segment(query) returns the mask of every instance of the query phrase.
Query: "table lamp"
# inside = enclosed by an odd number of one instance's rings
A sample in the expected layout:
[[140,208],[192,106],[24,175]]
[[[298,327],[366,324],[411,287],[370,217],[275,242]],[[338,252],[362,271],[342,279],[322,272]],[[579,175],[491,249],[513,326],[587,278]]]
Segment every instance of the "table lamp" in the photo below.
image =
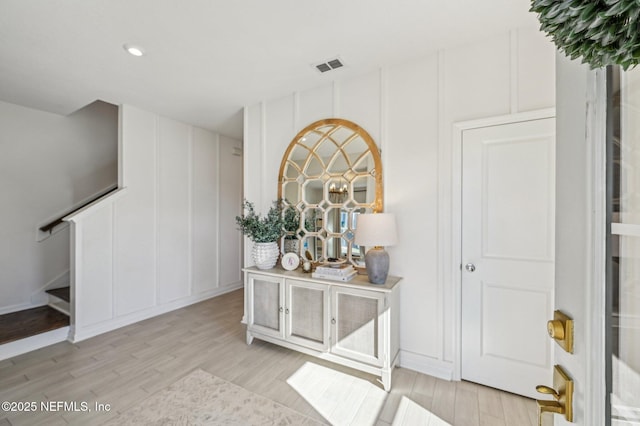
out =
[[383,246],[388,246],[395,245],[397,241],[396,222],[394,214],[386,213],[374,213],[372,214],[358,214],[355,234],[354,243],[360,246],[371,247],[366,253],[365,258],[365,263],[369,280],[372,284],[385,284],[389,269],[389,254],[384,250]]

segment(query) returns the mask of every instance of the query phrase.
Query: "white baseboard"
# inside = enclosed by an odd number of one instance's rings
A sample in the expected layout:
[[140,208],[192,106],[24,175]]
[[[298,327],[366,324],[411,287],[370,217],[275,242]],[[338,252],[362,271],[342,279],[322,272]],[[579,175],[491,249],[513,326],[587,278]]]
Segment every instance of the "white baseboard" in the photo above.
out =
[[0,345],[0,360],[6,359],[45,347],[57,343],[68,340],[70,327],[65,327],[12,342]]
[[412,370],[448,381],[453,380],[453,363],[432,358],[421,354],[417,354],[409,351],[401,350],[400,353],[400,367]]
[[238,282],[236,285],[223,287],[194,295],[165,304],[146,309],[100,323],[78,328],[77,323],[69,333],[70,341],[74,342],[78,342],[128,325],[175,310],[230,292],[242,288],[244,283]]

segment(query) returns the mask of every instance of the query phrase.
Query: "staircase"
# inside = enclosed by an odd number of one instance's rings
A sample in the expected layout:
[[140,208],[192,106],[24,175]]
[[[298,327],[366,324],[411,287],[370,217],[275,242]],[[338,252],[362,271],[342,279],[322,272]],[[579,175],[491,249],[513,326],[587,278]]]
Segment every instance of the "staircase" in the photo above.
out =
[[59,341],[66,340],[66,332],[62,328],[68,328],[70,324],[69,312],[70,300],[70,287],[47,290],[50,299],[48,305],[0,315],[0,360],[12,356],[42,347]]
[[62,288],[52,289],[45,291],[49,296],[48,306],[49,306],[70,317],[70,287],[64,287]]

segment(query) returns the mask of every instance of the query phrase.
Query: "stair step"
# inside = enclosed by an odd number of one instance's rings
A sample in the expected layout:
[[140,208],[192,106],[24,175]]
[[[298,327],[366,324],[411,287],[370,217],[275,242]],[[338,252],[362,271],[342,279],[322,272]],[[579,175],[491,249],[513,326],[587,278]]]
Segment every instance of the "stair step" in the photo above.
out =
[[66,302],[70,302],[70,287],[61,287],[63,288],[59,288],[47,290],[45,292],[60,299]]
[[49,306],[43,306],[21,311],[0,315],[0,344],[11,342],[64,327],[69,326],[70,320],[68,316]]

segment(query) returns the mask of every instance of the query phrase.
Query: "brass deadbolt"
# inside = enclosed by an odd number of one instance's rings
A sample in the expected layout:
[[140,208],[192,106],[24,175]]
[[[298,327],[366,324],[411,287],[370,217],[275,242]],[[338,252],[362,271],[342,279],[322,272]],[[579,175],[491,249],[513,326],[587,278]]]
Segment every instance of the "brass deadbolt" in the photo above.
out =
[[574,335],[573,320],[565,314],[558,310],[554,311],[554,319],[547,322],[547,329],[549,336],[555,340],[563,349],[569,353],[573,353],[573,339]]
[[547,330],[550,337],[555,339],[562,340],[565,338],[565,331],[563,322],[559,320],[551,320],[547,322]]

